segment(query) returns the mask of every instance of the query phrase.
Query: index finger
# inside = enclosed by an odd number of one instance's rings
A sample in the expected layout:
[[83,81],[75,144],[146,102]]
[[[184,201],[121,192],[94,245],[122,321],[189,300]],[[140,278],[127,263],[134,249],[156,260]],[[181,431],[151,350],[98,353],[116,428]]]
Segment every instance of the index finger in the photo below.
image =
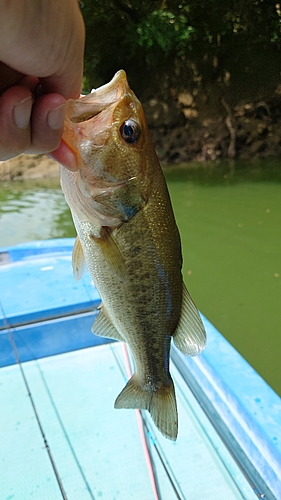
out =
[[78,98],[80,93],[83,73],[83,60],[85,36],[85,29],[83,20],[77,0],[48,0],[37,2],[11,0],[0,16],[0,60],[7,66],[20,74],[39,78],[42,83],[43,93],[57,93],[66,98]]

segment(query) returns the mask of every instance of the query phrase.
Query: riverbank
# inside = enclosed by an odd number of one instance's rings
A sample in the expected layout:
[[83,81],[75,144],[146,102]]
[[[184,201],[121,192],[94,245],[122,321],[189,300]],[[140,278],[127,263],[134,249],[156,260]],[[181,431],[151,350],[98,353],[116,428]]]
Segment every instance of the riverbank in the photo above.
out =
[[[163,165],[168,164],[187,163],[193,161],[199,162],[229,159],[236,159],[247,160],[261,158],[281,158],[281,95],[277,95],[270,101],[244,102],[232,108],[223,98],[220,112],[211,113],[210,108],[198,105],[190,93],[186,92],[178,95],[176,99],[168,103],[155,98],[143,104],[148,124],[159,160]],[[0,162],[0,181],[49,177],[55,177],[59,175],[59,164],[44,155],[22,155],[4,162]]]
[[274,157],[281,158],[281,96],[276,94],[271,101],[242,102],[232,108],[223,98],[219,110],[212,112],[208,105],[198,105],[190,93],[186,92],[178,95],[176,100],[168,104],[154,99],[144,104],[145,113],[159,159],[164,164],[183,163],[193,161],[203,162],[210,160],[239,159],[243,160]]
[[59,177],[59,164],[45,155],[40,155],[22,154],[4,162],[0,162],[0,181],[35,179],[47,177]]

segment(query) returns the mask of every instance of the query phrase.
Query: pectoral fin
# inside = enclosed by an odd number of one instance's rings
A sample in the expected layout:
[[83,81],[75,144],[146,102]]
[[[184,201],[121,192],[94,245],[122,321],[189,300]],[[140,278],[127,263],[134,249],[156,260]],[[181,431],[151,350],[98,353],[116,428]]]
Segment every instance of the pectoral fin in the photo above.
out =
[[100,247],[107,262],[110,267],[113,274],[117,277],[123,282],[126,282],[127,278],[127,272],[124,259],[119,247],[113,236],[110,228],[103,226],[99,236],[91,235],[91,237]]
[[95,334],[102,337],[108,337],[119,341],[124,342],[125,340],[120,334],[114,326],[108,316],[106,311],[103,306],[101,306],[97,318],[94,323],[91,330]]
[[86,270],[86,264],[82,247],[79,237],[77,235],[74,246],[72,256],[72,261],[73,271],[74,277],[76,281],[79,281],[85,272]]
[[176,330],[173,336],[174,343],[179,350],[185,355],[194,356],[199,354],[204,349],[206,342],[206,332],[198,311],[187,290],[183,283],[183,298],[181,316]]

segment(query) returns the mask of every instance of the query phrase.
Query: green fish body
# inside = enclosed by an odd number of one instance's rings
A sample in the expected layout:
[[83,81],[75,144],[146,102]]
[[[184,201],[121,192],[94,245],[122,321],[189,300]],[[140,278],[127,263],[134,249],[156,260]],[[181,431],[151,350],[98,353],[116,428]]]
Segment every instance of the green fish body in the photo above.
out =
[[117,398],[115,408],[136,408],[149,410],[154,422],[163,435],[173,440],[177,439],[178,425],[177,409],[174,386],[169,370],[171,337],[176,345],[185,355],[198,355],[205,346],[206,334],[198,312],[183,283],[181,270],[182,262],[180,239],[165,180],[151,141],[141,105],[129,87],[124,71],[119,71],[110,83],[78,101],[69,101],[64,136],[64,140],[77,154],[77,171],[73,173],[61,166],[61,184],[71,211],[78,236],[73,253],[73,267],[75,279],[79,279],[83,273],[85,262],[102,299],[102,305],[92,330],[95,334],[125,342],[129,345],[135,361],[135,373]]

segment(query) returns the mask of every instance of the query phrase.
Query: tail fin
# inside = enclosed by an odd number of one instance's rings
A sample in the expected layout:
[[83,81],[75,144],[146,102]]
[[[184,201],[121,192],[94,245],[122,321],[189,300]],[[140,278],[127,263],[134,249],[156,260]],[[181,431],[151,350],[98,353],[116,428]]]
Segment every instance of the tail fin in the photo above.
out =
[[164,386],[160,389],[153,391],[149,391],[143,388],[137,379],[136,374],[135,373],[128,382],[115,401],[115,408],[145,409],[149,411],[156,426],[165,437],[174,441],[176,440],[178,431],[178,419],[175,393],[173,381],[171,380],[169,385]]

